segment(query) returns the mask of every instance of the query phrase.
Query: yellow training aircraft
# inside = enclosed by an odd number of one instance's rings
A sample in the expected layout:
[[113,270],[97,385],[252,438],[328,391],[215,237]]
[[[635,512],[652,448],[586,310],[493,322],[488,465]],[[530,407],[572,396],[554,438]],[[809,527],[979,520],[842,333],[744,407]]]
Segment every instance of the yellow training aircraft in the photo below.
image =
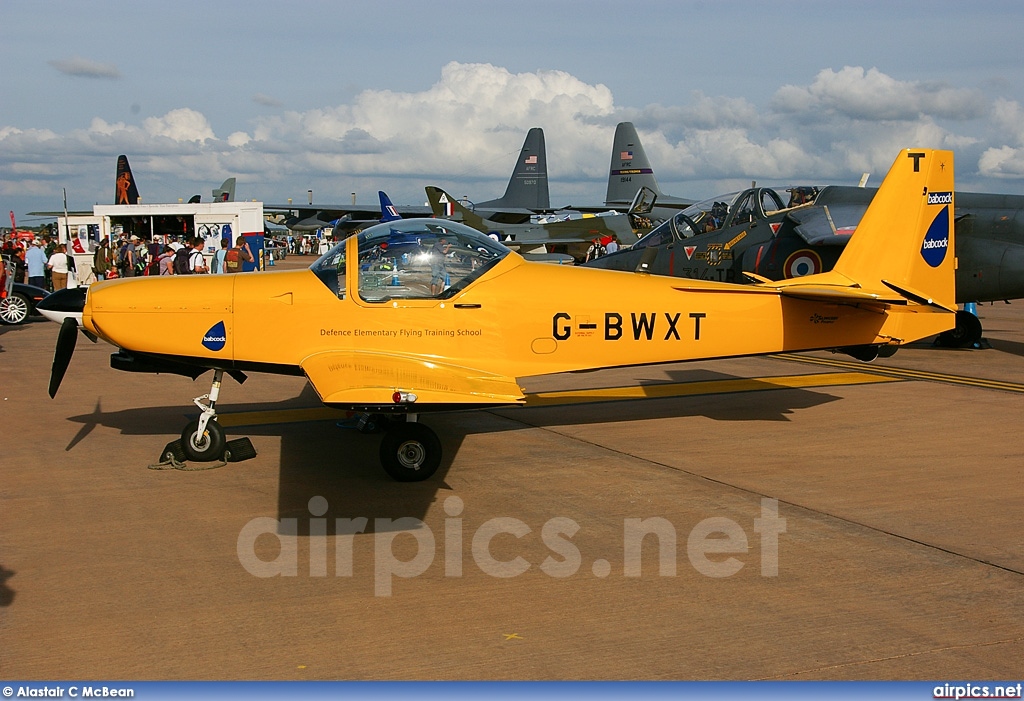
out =
[[55,354],[50,392],[53,397],[70,361],[79,323],[86,334],[117,346],[111,367],[128,371],[176,373],[194,378],[213,368],[211,393],[195,400],[203,414],[182,431],[183,450],[190,460],[216,460],[224,455],[225,437],[214,412],[224,372],[242,380],[244,371],[305,375],[325,405],[392,417],[379,450],[384,469],[399,481],[427,479],[438,467],[442,449],[435,433],[416,421],[420,412],[524,403],[519,377],[597,368],[817,349],[839,349],[866,360],[893,352],[899,345],[947,330],[954,326],[953,153],[921,149],[901,152],[833,271],[784,281],[739,285],[529,262],[483,234],[457,223],[432,219],[405,219],[377,224],[337,245],[306,270],[251,274],[141,278],[97,282],[85,294],[74,289],[53,295],[38,308],[65,315]]

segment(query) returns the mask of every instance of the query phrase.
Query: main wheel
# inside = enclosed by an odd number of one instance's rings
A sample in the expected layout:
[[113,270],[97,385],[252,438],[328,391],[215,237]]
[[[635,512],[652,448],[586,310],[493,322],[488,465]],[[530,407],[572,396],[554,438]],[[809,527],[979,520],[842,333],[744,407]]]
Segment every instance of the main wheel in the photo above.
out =
[[28,316],[31,308],[28,298],[19,292],[13,292],[8,296],[0,301],[0,323],[15,325],[23,323]]
[[939,344],[946,347],[959,348],[971,347],[982,339],[983,327],[977,316],[970,312],[963,310],[958,310],[955,317],[955,327],[940,334],[938,338]]
[[215,420],[211,419],[207,424],[206,429],[202,435],[196,436],[199,425],[198,420],[190,422],[183,431],[181,437],[183,451],[188,459],[199,462],[208,462],[223,458],[226,446],[226,442],[224,430]]
[[435,473],[439,466],[442,454],[440,440],[430,428],[415,422],[402,422],[391,425],[383,437],[380,448],[380,458],[384,470],[397,481],[409,482],[426,480]]

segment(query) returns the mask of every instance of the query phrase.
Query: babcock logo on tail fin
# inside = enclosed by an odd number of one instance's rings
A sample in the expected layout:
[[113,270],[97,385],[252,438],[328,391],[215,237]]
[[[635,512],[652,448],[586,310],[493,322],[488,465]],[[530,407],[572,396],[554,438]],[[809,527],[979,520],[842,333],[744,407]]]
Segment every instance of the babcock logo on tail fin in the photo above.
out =
[[216,324],[207,331],[202,340],[202,345],[209,350],[216,352],[222,350],[226,344],[226,330],[224,322],[222,321]]
[[922,256],[927,264],[934,268],[941,265],[946,255],[949,244],[949,206],[944,206],[936,216],[925,235],[921,250]]

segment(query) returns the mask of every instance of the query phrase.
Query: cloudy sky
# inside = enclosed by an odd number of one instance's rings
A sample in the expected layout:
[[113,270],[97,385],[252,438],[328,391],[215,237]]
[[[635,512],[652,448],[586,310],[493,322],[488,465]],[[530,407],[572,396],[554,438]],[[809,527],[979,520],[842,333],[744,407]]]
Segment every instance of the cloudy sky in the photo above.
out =
[[58,210],[65,187],[71,209],[113,202],[116,155],[127,153],[145,202],[167,202],[209,192],[228,176],[238,177],[238,198],[304,202],[311,188],[316,202],[376,201],[376,190],[385,189],[396,203],[421,204],[428,183],[480,201],[501,195],[527,130],[538,125],[545,130],[552,204],[592,204],[604,200],[613,130],[618,121],[634,121],[664,192],[685,197],[706,197],[750,183],[854,183],[867,171],[876,185],[901,147],[951,147],[956,153],[958,189],[1024,194],[1024,62],[1020,48],[1024,3],[893,0],[748,2],[741,0],[540,0],[449,2],[291,0],[287,3],[220,1],[1,0],[0,22],[0,211]]

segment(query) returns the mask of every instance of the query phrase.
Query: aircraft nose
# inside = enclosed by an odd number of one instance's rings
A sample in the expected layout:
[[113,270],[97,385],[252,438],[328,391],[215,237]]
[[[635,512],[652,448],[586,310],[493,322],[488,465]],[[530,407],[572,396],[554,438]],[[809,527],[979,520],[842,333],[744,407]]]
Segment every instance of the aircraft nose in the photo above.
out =
[[85,305],[87,288],[82,287],[58,290],[50,294],[37,303],[36,309],[48,319],[60,323],[66,318],[74,318],[81,320]]

